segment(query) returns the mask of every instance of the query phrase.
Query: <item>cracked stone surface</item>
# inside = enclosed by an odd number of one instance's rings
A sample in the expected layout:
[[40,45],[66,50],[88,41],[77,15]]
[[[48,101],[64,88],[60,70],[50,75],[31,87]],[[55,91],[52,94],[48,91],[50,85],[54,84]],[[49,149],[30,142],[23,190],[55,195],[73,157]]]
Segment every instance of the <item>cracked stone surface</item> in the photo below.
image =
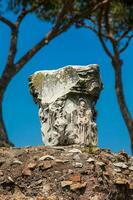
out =
[[30,91],[35,101],[39,106],[39,115],[41,123],[42,138],[43,142],[46,146],[50,146],[67,145],[77,144],[89,146],[97,146],[97,135],[96,114],[95,105],[100,93],[102,89],[102,83],[100,78],[99,69],[98,65],[94,65],[80,66],[68,66],[61,68],[57,70],[41,71],[34,73],[29,79]]

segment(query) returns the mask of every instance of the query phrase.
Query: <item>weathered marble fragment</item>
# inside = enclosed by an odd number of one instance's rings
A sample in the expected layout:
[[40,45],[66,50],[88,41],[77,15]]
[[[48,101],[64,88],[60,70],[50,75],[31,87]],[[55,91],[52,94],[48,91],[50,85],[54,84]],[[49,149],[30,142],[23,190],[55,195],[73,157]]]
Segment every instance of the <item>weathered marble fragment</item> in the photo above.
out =
[[30,86],[30,91],[33,96],[35,101],[39,106],[39,115],[41,123],[42,139],[45,145],[55,146],[58,145],[62,145],[79,144],[89,146],[97,146],[97,135],[96,114],[95,105],[100,93],[102,87],[102,83],[100,78],[98,65],[88,65],[86,66],[68,66],[55,70],[43,71],[39,71],[35,73],[29,78]]

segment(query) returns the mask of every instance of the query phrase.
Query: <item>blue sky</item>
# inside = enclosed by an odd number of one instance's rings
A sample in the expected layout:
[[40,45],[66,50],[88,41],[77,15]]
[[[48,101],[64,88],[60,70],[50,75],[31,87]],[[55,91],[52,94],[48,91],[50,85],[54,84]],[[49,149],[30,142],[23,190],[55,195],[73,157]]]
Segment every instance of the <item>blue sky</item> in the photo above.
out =
[[[96,63],[100,65],[101,76],[104,84],[104,89],[97,104],[98,116],[97,120],[98,126],[98,130],[99,146],[103,148],[110,148],[112,151],[117,152],[123,149],[129,153],[130,153],[130,143],[127,130],[120,113],[115,94],[114,85],[114,73],[109,59],[104,52],[96,36],[91,32],[85,29],[76,29],[72,26],[68,31],[56,38],[36,55],[17,75],[11,82],[6,92],[3,105],[4,109],[4,119],[10,140],[18,147],[30,145],[38,145],[42,144],[40,126],[38,115],[38,109],[29,93],[28,84],[28,77],[37,70],[54,69],[67,65],[87,65]],[[31,15],[26,17],[20,28],[17,59],[42,38],[50,28],[52,26],[39,20],[34,16]],[[124,91],[126,95],[126,100],[132,114],[133,112],[133,106],[132,102],[133,98],[132,85],[132,79],[133,71],[132,62],[133,43],[131,43],[127,51],[121,56],[124,60],[123,73]],[[1,72],[7,59],[7,54],[9,46],[10,32],[8,28],[0,22],[0,39],[1,43],[0,48],[0,64],[1,68]],[[6,17],[7,17],[14,21],[14,16],[8,13]]]

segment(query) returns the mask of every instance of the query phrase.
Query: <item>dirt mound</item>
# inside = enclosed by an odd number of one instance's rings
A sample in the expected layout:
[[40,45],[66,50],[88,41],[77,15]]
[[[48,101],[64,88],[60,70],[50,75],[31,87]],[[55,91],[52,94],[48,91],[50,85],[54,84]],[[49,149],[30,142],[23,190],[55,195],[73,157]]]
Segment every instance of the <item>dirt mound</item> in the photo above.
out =
[[78,146],[56,147],[42,147],[12,148],[0,148],[0,200],[71,200],[133,200],[133,158],[128,156],[125,152],[120,152],[119,154],[115,154],[106,149],[94,149],[82,148]]

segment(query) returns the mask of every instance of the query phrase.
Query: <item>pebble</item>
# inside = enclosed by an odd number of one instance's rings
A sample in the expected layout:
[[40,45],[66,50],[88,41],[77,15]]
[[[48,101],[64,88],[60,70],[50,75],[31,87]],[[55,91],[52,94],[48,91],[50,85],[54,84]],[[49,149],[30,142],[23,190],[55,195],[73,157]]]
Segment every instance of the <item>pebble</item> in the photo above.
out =
[[105,166],[105,163],[101,162],[96,162],[97,165],[101,166]]
[[133,171],[133,166],[132,166],[128,168],[130,169],[129,170]]
[[91,196],[91,200],[99,200],[100,198],[100,197],[96,195],[92,197]]
[[80,174],[76,174],[78,175],[72,175],[70,178],[71,181],[76,182],[80,182],[81,181],[81,177]]
[[21,166],[22,162],[18,160],[14,160],[13,163],[14,164],[20,164]]
[[54,160],[56,158],[50,155],[46,155],[41,157],[40,156],[39,161],[50,160]]
[[31,174],[32,174],[30,169],[24,168],[22,172],[23,175],[27,176],[31,176]]
[[4,161],[6,160],[0,159],[0,160],[0,165],[6,162]]
[[115,181],[116,184],[120,185],[123,184],[121,185],[126,184],[128,183],[128,180],[123,178],[117,178]]
[[73,160],[77,161],[78,162],[81,160],[78,154],[77,154],[73,156]]
[[3,176],[4,174],[2,170],[0,170],[0,176]]
[[73,174],[73,170],[72,169],[68,169],[68,174]]
[[45,170],[49,169],[53,167],[53,163],[52,165],[51,161],[48,161],[48,160],[44,162],[39,164],[39,166],[41,169],[45,169]]
[[95,160],[91,158],[90,158],[86,161],[88,162],[92,163],[90,162],[95,162]]
[[70,186],[72,183],[72,181],[62,181],[61,183],[61,187],[63,187]]
[[86,182],[82,183],[75,183],[71,185],[70,184],[70,189],[73,191],[83,188],[85,188],[87,184]]
[[26,167],[28,168],[26,169],[34,169],[36,167],[37,163],[35,162],[31,162],[29,163],[28,163]]
[[133,190],[133,183],[129,183],[129,189]]
[[47,196],[48,196],[51,189],[51,185],[48,183],[44,185],[43,190],[43,194]]
[[14,182],[14,180],[9,176],[8,175],[8,180],[12,182]]
[[121,169],[119,168],[115,168],[114,171],[120,173],[121,171]]
[[114,166],[119,167],[123,169],[129,168],[128,167],[125,163],[121,162],[117,162],[119,163],[114,163]]
[[78,149],[74,148],[74,149],[69,150],[69,153],[83,153]]
[[58,150],[64,151],[66,150],[62,147],[55,146],[51,148]]
[[65,163],[70,161],[68,160],[64,160],[56,159],[55,162],[58,163]]
[[83,164],[79,162],[75,162],[73,166],[76,168],[82,168],[83,166]]

